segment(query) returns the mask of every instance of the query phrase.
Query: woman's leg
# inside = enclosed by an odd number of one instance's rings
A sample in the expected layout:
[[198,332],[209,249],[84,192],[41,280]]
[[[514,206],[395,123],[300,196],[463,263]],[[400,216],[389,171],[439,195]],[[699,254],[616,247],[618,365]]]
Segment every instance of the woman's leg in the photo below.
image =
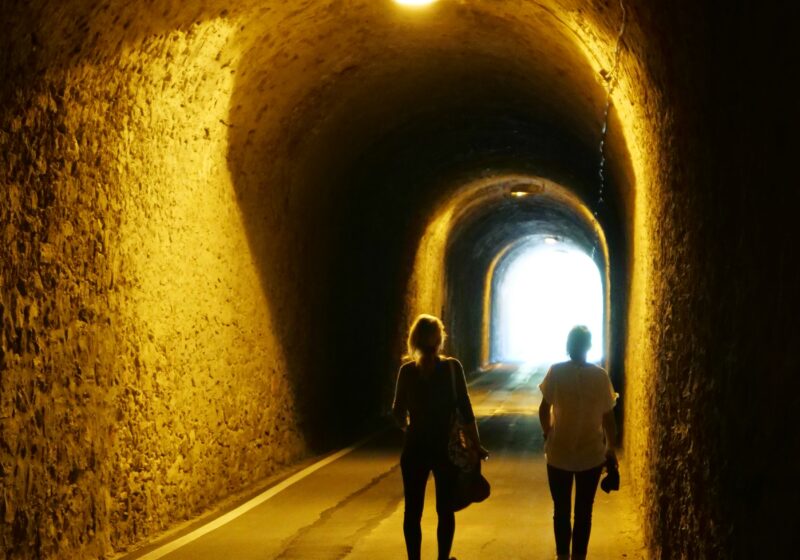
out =
[[603,466],[601,465],[589,470],[575,473],[576,485],[574,528],[572,538],[572,550],[573,558],[581,558],[586,557],[591,529],[593,504],[598,484],[602,471]]
[[405,504],[403,528],[407,551],[408,560],[420,560],[421,552],[421,520],[424,504],[425,490],[430,469],[430,464],[422,457],[404,451],[401,457],[401,467],[404,490]]
[[568,556],[570,552],[571,524],[571,504],[573,479],[574,473],[547,465],[548,481],[551,494],[554,504],[554,512],[553,519],[557,556]]
[[437,530],[438,552],[438,560],[449,560],[455,531],[455,515],[452,508],[452,493],[456,475],[455,469],[446,458],[437,462],[433,470],[436,489],[436,505],[438,520]]

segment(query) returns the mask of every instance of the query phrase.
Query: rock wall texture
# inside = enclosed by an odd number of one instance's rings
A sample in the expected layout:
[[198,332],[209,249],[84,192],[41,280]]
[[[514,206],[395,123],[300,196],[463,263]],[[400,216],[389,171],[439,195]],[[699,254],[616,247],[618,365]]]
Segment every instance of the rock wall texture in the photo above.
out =
[[225,46],[226,29],[211,26],[186,32],[176,31],[144,41],[137,50],[63,68],[51,68],[8,96],[0,124],[2,257],[0,315],[2,319],[2,444],[0,448],[2,487],[0,546],[7,558],[101,557],[196,513],[307,452],[298,424],[293,391],[243,227],[226,162],[228,101],[232,78],[219,57]]
[[626,451],[642,500],[648,538],[654,558],[751,558],[787,555],[797,547],[796,531],[774,531],[793,515],[790,506],[798,500],[797,488],[786,484],[779,472],[797,469],[798,439],[790,417],[797,391],[798,356],[790,349],[799,329],[789,309],[797,309],[798,269],[787,233],[798,191],[788,183],[787,155],[797,148],[783,122],[783,109],[795,103],[784,96],[779,84],[793,72],[786,68],[785,26],[772,10],[744,3],[722,13],[710,5],[635,7],[627,48],[644,63],[654,88],[647,92],[649,135],[640,135],[637,149],[643,151],[634,233],[635,252],[627,350]]
[[[516,174],[544,176],[569,189],[597,215],[608,238],[612,296],[616,355],[623,354],[626,468],[640,498],[649,545],[655,558],[749,558],[797,550],[792,531],[776,532],[798,493],[785,479],[797,468],[798,438],[791,415],[796,401],[797,271],[790,229],[797,196],[787,164],[796,152],[784,110],[797,104],[787,96],[789,20],[780,11],[743,2],[719,11],[709,2],[525,0],[439,2],[428,12],[406,12],[389,2],[346,0],[283,2],[1,1],[4,34],[0,34],[0,492],[0,548],[7,558],[97,558],[117,553],[307,454],[342,443],[385,411],[407,321],[418,311],[446,312],[450,233],[468,228],[456,203],[475,179]],[[614,86],[604,150],[608,180],[601,207],[596,176],[607,91]]]

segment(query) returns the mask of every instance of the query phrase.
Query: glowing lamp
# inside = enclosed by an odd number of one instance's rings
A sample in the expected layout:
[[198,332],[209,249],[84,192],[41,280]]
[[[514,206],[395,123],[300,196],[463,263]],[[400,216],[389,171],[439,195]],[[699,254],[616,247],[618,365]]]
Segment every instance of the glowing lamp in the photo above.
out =
[[437,0],[395,0],[395,2],[401,5],[410,6],[423,6],[431,4]]
[[543,185],[536,183],[522,182],[524,183],[517,182],[517,183],[505,186],[507,195],[516,198],[523,198],[529,196],[540,194],[544,191]]
[[558,239],[557,238],[552,236],[549,236],[544,239],[544,240],[546,244],[553,245],[558,243]]

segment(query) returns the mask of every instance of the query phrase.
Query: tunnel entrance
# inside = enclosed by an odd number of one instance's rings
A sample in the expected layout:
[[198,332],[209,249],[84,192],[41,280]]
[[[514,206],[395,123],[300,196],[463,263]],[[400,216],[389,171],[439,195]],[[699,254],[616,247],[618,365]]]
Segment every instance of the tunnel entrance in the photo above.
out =
[[588,358],[594,362],[602,361],[604,353],[604,298],[602,276],[597,264],[585,250],[567,238],[550,235],[537,235],[521,244],[503,256],[494,272],[492,282],[490,340],[490,362],[527,363],[533,366],[544,366],[567,359],[565,345],[567,334],[574,325],[585,324],[593,334],[593,345]]
[[[443,315],[449,334],[447,352],[459,357],[468,370],[477,372],[496,362],[556,361],[563,359],[566,334],[575,323],[586,324],[594,333],[594,351],[590,358],[599,362],[621,383],[621,340],[625,308],[623,267],[618,265],[623,252],[610,252],[605,229],[573,189],[541,176],[514,174],[499,174],[463,184],[458,194],[443,205],[423,236],[417,252],[416,271],[409,288],[412,306],[409,316],[432,310]],[[573,296],[575,311],[565,312],[564,291],[578,292]],[[444,263],[443,274],[433,274],[439,263]],[[619,232],[612,228],[613,238],[619,243]]]

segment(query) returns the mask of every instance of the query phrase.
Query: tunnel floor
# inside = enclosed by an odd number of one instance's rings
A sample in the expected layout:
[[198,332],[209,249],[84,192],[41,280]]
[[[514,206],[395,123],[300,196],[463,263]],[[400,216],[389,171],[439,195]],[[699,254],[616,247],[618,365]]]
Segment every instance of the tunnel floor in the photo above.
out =
[[[402,435],[392,429],[373,438],[354,451],[321,468],[245,514],[164,556],[153,556],[159,549],[130,554],[125,559],[162,557],[171,560],[233,559],[310,559],[319,560],[404,558],[402,481],[398,461]],[[537,386],[544,372],[503,365],[492,369],[477,378],[470,390],[484,443],[492,454],[483,471],[492,485],[492,496],[484,503],[473,505],[456,515],[457,528],[452,555],[461,559],[553,559],[552,506],[547,485],[542,436],[536,414],[540,396]],[[589,557],[638,559],[646,557],[624,466],[622,490],[608,496],[598,489]],[[423,518],[423,557],[436,558],[434,484],[430,478]]]

